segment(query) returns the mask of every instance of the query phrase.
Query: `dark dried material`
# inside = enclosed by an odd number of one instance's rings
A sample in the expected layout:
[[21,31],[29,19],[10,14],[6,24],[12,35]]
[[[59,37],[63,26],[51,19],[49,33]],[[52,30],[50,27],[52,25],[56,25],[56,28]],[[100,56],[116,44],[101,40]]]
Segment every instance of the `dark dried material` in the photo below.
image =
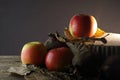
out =
[[37,69],[36,72],[41,76],[42,74],[42,77],[47,77],[47,79],[45,80],[75,80],[73,76],[72,76],[68,73],[61,72],[53,71],[49,71],[46,69]]
[[102,67],[101,72],[99,78],[99,80],[120,80],[120,56],[116,55],[112,56],[111,56],[107,58]]
[[44,45],[46,46],[47,50],[49,50],[55,48],[66,46],[65,41],[61,36],[60,38],[60,36],[57,32],[53,34],[51,33],[47,36],[49,36],[48,40],[45,41]]
[[80,43],[79,41],[77,42],[68,42],[66,43],[73,53],[74,55],[74,57],[72,61],[72,65],[75,67],[75,71],[73,71],[77,74],[87,77],[92,77],[97,75],[98,73],[98,71],[100,67],[99,61],[94,53],[90,51],[92,50],[89,49],[89,46],[88,46],[83,43]]

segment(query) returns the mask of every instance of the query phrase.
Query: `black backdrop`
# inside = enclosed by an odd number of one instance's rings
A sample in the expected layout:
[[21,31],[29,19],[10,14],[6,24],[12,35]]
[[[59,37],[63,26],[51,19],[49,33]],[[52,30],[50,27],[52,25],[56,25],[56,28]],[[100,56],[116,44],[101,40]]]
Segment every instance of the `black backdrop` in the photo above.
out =
[[97,20],[98,24],[99,27],[108,32],[113,32],[120,33],[119,26],[120,28],[120,9],[119,11],[120,5],[120,1],[118,0],[0,0],[0,55],[19,55],[22,47],[26,42],[33,41],[39,41],[43,42],[48,38],[47,34],[51,32],[59,31],[62,35],[64,27],[68,27],[70,18],[75,14],[78,13],[87,14],[95,16]]

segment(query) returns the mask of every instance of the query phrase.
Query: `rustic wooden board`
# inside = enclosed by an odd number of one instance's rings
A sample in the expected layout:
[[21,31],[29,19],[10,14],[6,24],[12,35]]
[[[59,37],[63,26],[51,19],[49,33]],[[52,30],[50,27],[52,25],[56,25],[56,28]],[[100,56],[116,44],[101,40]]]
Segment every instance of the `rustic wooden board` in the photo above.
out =
[[17,67],[21,66],[20,56],[0,56],[0,80],[74,80],[72,79],[68,76],[65,75],[58,72],[55,72],[47,71],[47,69],[43,68],[45,69],[41,69],[39,68],[34,72],[33,72],[29,75],[25,76],[21,76],[9,73],[8,70],[10,67]]
[[0,80],[25,80],[23,76],[14,75],[8,72],[8,69],[13,66],[20,66],[21,65],[20,61],[20,57],[18,56],[0,56]]

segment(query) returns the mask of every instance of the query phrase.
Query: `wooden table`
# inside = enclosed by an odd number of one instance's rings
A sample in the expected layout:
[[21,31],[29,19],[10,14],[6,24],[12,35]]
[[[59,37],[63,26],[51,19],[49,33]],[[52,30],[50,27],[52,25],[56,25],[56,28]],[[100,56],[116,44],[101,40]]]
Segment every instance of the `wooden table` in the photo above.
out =
[[[74,79],[70,79],[69,76],[64,76],[64,74],[61,75],[61,73],[60,76],[58,72],[58,75],[55,71],[55,74],[53,71],[51,75],[51,72],[47,71],[48,72],[44,71],[46,72],[38,70],[29,75],[25,76],[15,75],[14,73],[14,75],[9,72],[8,69],[10,69],[10,67],[17,67],[21,66],[21,63],[20,56],[0,56],[0,80],[72,80]],[[61,79],[60,77],[61,76]]]
[[13,66],[20,66],[21,65],[20,58],[19,56],[0,56],[0,80],[25,80],[24,77],[25,76],[18,76],[10,75],[12,74],[8,72],[8,69]]

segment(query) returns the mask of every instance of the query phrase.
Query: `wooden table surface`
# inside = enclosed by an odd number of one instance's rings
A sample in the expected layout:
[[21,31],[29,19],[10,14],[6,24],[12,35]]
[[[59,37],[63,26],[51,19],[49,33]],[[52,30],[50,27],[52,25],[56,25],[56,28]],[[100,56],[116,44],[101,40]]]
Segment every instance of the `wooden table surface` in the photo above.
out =
[[21,64],[20,57],[18,56],[0,56],[0,80],[25,80],[24,77],[25,76],[15,76],[8,72],[8,69],[13,66],[20,66]]
[[[23,76],[12,74],[8,71],[11,67],[20,67],[21,65],[21,63],[20,56],[0,56],[0,80],[72,80],[74,79],[70,79],[68,76],[64,76],[64,74],[60,75],[58,74],[60,73],[56,74],[56,72],[52,72],[52,75],[51,72],[39,71],[39,70],[35,72],[32,73],[32,74],[25,76]],[[60,77],[61,75],[61,79]]]

